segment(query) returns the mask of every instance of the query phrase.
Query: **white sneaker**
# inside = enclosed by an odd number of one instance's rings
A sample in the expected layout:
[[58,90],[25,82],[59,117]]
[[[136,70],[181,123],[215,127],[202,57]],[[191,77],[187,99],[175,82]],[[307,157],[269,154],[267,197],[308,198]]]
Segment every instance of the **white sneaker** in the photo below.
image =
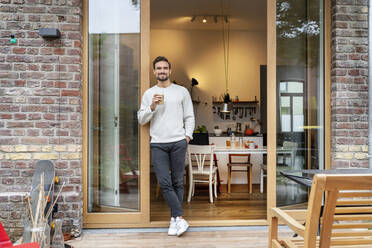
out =
[[168,231],[168,235],[171,236],[176,236],[177,234],[177,228],[176,219],[173,217],[171,217],[170,223]]
[[185,219],[177,217],[176,219],[177,229],[177,236],[179,237],[185,233],[189,227],[189,225]]

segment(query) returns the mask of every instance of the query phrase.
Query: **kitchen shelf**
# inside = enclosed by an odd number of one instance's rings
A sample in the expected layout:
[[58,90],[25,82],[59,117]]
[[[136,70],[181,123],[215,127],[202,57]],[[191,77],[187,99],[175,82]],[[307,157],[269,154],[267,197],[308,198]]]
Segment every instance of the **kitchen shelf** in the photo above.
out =
[[[256,101],[239,101],[235,102],[230,102],[233,104],[257,104],[260,102]],[[213,101],[213,104],[222,104],[225,102],[221,101]]]

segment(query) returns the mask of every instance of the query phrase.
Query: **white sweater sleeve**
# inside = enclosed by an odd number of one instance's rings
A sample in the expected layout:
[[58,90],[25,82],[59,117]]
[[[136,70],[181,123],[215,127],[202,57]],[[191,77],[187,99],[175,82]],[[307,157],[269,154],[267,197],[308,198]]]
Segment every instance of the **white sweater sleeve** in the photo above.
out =
[[152,102],[150,97],[145,93],[142,98],[141,106],[137,113],[138,121],[140,125],[143,125],[147,123],[152,119],[154,112],[152,111],[151,110],[150,106]]
[[185,92],[185,96],[182,103],[183,105],[183,116],[185,131],[185,135],[191,137],[189,138],[193,139],[193,133],[195,126],[195,119],[194,114],[192,101],[190,95],[186,89]]

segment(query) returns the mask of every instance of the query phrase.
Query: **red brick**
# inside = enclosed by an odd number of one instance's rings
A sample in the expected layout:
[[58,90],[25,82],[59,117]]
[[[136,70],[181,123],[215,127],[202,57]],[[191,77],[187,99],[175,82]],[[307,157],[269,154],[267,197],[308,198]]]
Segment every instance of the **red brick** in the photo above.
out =
[[66,88],[66,82],[55,82],[54,87],[59,88]]
[[359,76],[360,74],[359,70],[357,69],[350,69],[352,70],[348,70],[348,75],[353,76]]
[[53,52],[52,48],[41,48],[40,50],[40,54],[45,55],[51,55]]
[[41,138],[37,137],[39,138],[31,137],[23,137],[25,138],[21,138],[21,143],[25,144],[36,145],[36,144],[43,145],[43,144],[45,145],[49,143],[47,138]]
[[13,53],[18,54],[25,54],[26,52],[26,48],[14,47],[13,49]]
[[11,105],[0,105],[0,112],[19,112],[20,108],[19,106]]
[[0,128],[0,136],[12,136],[12,130],[7,129],[5,130],[1,130]]
[[56,136],[54,134],[54,130],[52,129],[42,129],[42,135],[45,136]]
[[29,54],[34,55],[38,55],[39,53],[39,49],[37,48],[27,48],[26,53]]
[[350,54],[349,57],[349,59],[354,60],[360,60],[361,56],[360,54]]
[[26,120],[27,116],[28,115],[21,113],[23,114],[16,114],[18,113],[14,114],[14,119],[17,120]]
[[35,64],[28,64],[28,70],[34,71],[38,71],[39,69],[39,65]]
[[56,48],[53,50],[53,54],[58,55],[64,55],[65,53],[65,49],[63,48]]
[[48,64],[42,64],[41,66],[41,70],[44,71],[53,71],[53,66]]
[[40,120],[41,118],[41,114],[37,113],[31,113],[33,114],[28,114],[28,120]]
[[64,130],[57,130],[56,135],[59,136],[69,136],[69,132]]
[[27,68],[26,64],[14,64],[14,71],[26,71],[27,69]]
[[46,112],[48,109],[48,107],[46,106],[35,105],[37,106],[28,105],[30,106],[22,106],[22,112]]
[[74,41],[74,47],[79,47],[80,49],[81,45],[81,42],[79,41]]
[[42,103],[45,104],[54,104],[55,102],[53,98],[42,98]]
[[61,31],[79,31],[80,29],[80,25],[78,24],[64,24],[62,25],[61,26]]
[[14,130],[13,133],[14,136],[25,136],[25,130],[21,129],[23,130]]
[[66,65],[55,65],[55,70],[59,72],[67,71],[67,70],[66,67],[67,69]]
[[80,91],[78,90],[62,90],[62,96],[80,96]]
[[29,15],[28,17],[28,21],[33,22],[40,22],[40,15]]
[[55,120],[55,114],[44,114],[43,117],[45,120]]
[[0,118],[3,119],[12,119],[12,114],[0,114]]
[[7,62],[22,62],[29,63],[33,61],[33,58],[31,56],[27,55],[7,55]]

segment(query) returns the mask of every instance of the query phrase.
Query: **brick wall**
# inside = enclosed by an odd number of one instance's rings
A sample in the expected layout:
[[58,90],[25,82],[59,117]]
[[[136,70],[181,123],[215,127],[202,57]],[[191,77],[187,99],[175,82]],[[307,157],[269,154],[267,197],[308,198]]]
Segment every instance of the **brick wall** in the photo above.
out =
[[[22,231],[23,224],[23,217],[21,213],[24,209],[22,201],[22,195],[29,190],[35,162],[41,159],[49,159],[55,162],[56,168],[56,174],[60,176],[61,181],[67,183],[62,196],[59,200],[59,212],[56,217],[64,218],[64,229],[69,229],[70,218],[81,218],[82,208],[81,149],[82,139],[81,58],[81,0],[0,0],[0,110],[0,221],[4,222],[6,228],[14,241]],[[62,34],[62,38],[57,40],[45,40],[37,35],[40,27],[49,27],[59,28]],[[17,40],[15,44],[10,43],[11,34],[15,36]]]
[[368,139],[368,0],[332,0],[332,7],[332,104],[332,166],[338,168],[361,167],[368,167],[367,155],[368,151],[367,143]]

